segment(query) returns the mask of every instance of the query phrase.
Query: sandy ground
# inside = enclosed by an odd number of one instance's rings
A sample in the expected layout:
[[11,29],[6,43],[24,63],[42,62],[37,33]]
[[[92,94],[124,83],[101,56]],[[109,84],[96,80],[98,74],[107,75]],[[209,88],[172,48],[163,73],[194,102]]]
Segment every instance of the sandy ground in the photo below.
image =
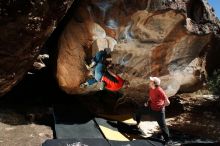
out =
[[31,122],[31,119],[29,119],[28,114],[19,111],[19,112],[15,109],[14,108],[10,109],[0,108],[0,146],[40,146],[45,140],[53,138],[53,133],[51,127],[49,126],[38,123]]

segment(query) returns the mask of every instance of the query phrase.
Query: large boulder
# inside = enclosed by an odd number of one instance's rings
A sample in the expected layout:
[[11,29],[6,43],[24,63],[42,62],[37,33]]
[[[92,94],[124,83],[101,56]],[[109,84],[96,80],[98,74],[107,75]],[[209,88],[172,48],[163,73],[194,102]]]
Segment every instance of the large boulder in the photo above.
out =
[[[61,88],[68,93],[73,93],[73,94],[78,92],[79,85],[84,81],[86,74],[86,69],[84,64],[85,62],[85,49],[90,47],[93,41],[93,37],[91,32],[88,26],[91,26],[91,23],[89,22],[82,23],[71,20],[71,22],[67,25],[60,38],[58,47],[59,47],[58,53],[57,64],[56,77]],[[88,54],[87,55],[91,54],[92,52],[88,50]],[[94,33],[95,35],[98,33]]]
[[[113,71],[117,73],[127,80],[128,86],[122,89],[123,95],[132,98],[141,98],[145,96],[148,84],[148,76],[159,76],[162,80],[162,85],[169,96],[173,96],[179,91],[191,91],[199,88],[207,73],[210,64],[207,61],[207,56],[212,49],[212,43],[219,31],[219,24],[215,16],[206,1],[200,1],[196,2],[191,0],[186,1],[180,0],[174,2],[170,1],[150,0],[125,2],[121,0],[117,1],[81,0],[75,9],[75,13],[71,20],[65,28],[59,41],[57,67],[56,77],[57,77],[60,87],[68,93],[76,94],[86,93],[83,91],[97,91],[97,85],[88,89],[82,89],[78,86],[88,78],[84,63],[90,59],[94,54],[94,52],[104,48],[108,45],[108,38],[114,39],[118,42],[114,43],[114,48],[111,54],[113,59]],[[219,63],[215,63],[215,66]]]
[[27,72],[32,66],[34,61],[37,57],[43,45],[47,39],[56,27],[58,23],[61,19],[66,13],[68,9],[72,4],[73,0],[43,0],[45,1],[33,0],[29,1],[23,0],[15,0],[9,1],[1,2],[0,15],[1,15],[0,20],[1,21],[0,28],[0,54],[1,58],[0,63],[0,96],[4,94],[10,90],[18,81],[20,81]]
[[[70,18],[61,35],[58,44],[58,50],[55,75],[59,85],[66,93],[75,94],[88,93],[92,91],[97,91],[97,86],[88,90],[79,88],[79,85],[88,79],[87,71],[84,64],[90,60],[96,51],[109,46],[112,52],[114,72],[119,74],[128,81],[128,86],[122,89],[122,94],[130,96],[135,89],[141,96],[145,96],[149,76],[159,76],[162,80],[162,85],[166,90],[170,97],[179,91],[187,91],[198,88],[203,79],[217,67],[220,66],[214,59],[219,58],[219,36],[219,22],[216,18],[211,7],[208,5],[206,0],[192,1],[194,0],[178,0],[174,1],[164,0],[145,0],[111,1],[89,0],[82,0],[74,3],[73,7],[69,14]],[[44,43],[56,26],[58,22],[64,15],[73,1],[62,1],[56,2],[52,1],[36,2],[11,1],[3,5],[1,21],[3,22],[0,29],[2,33],[1,38],[1,51],[2,57],[0,63],[1,67],[0,82],[1,95],[10,90],[23,76],[32,66]]]

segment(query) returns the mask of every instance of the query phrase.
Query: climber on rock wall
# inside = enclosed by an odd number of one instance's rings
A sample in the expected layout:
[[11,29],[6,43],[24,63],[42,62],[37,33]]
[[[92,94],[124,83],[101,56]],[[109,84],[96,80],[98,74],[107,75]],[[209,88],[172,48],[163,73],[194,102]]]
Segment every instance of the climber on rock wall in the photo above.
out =
[[111,57],[109,57],[110,51],[108,48],[103,49],[105,50],[98,51],[92,59],[91,64],[89,65],[85,64],[88,70],[90,70],[90,71],[93,76],[94,77],[90,79],[85,83],[81,85],[89,86],[87,85],[92,85],[97,82],[101,81],[101,79],[107,67],[106,60],[110,60]]
[[105,48],[105,49],[98,52],[96,54],[92,60],[91,64],[89,65],[86,64],[87,69],[91,71],[89,72],[92,72],[93,78],[92,78],[88,80],[79,87],[84,87],[92,85],[98,82],[101,82],[100,90],[102,90],[106,89],[112,91],[116,91],[120,89],[123,85],[124,80],[117,75],[107,70],[107,62],[111,61],[110,53],[110,49],[109,48]]

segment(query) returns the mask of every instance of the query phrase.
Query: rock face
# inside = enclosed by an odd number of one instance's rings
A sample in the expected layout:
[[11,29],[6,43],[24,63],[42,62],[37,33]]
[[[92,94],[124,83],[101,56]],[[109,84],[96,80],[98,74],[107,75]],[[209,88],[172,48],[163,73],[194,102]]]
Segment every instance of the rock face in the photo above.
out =
[[[82,89],[78,86],[85,81],[88,77],[84,63],[90,60],[97,50],[101,50],[107,47],[111,48],[113,61],[113,72],[116,72],[129,82],[129,86],[122,89],[123,95],[127,97],[139,96],[143,98],[146,94],[147,84],[147,78],[150,76],[157,76],[161,77],[163,86],[170,97],[178,91],[188,91],[192,89],[196,89],[205,78],[207,74],[212,72],[215,68],[220,66],[219,61],[213,61],[219,57],[219,22],[216,18],[211,7],[207,4],[207,0],[177,0],[173,1],[167,0],[83,0],[78,0],[73,3],[72,10],[68,13],[72,17],[65,27],[60,37],[58,44],[57,64],[55,73],[59,86],[66,92],[72,94],[80,94],[98,90],[96,87],[88,89]],[[57,23],[64,15],[72,2],[71,0],[55,1],[45,0],[47,1],[10,1],[0,4],[2,8],[0,12],[1,16],[1,47],[0,52],[1,56],[0,67],[0,95],[2,95],[11,89],[23,76],[32,66],[38,55],[45,41],[57,25]]]
[[0,34],[1,32],[0,41],[0,54],[1,58],[0,63],[0,96],[4,94],[10,90],[18,81],[22,79],[24,74],[31,68],[33,63],[40,51],[47,38],[48,38],[53,31],[57,24],[65,14],[67,10],[72,4],[73,0],[45,0],[41,1],[37,0],[28,1],[24,0],[15,0],[11,1],[0,1],[0,22],[1,20],[0,29]]
[[[147,82],[148,76],[159,76],[162,80],[162,85],[170,97],[180,91],[189,91],[198,88],[208,73],[220,64],[210,60],[212,50],[218,51],[213,42],[217,40],[217,35],[219,35],[219,23],[207,1],[179,0],[174,1],[158,0],[144,0],[140,1],[130,0],[124,1],[120,0],[116,1],[110,0],[82,0],[75,3],[74,11],[74,15],[63,31],[59,41],[56,77],[61,88],[71,94],[78,94],[85,93],[84,91],[91,91],[91,89],[80,89],[79,85],[85,81],[87,77],[87,73],[84,62],[90,60],[93,54],[98,50],[111,46],[112,51],[113,65],[113,72],[116,72],[129,82],[129,86],[122,89],[123,96],[132,98],[136,96],[142,97],[146,96]],[[93,87],[92,91],[98,90]]]

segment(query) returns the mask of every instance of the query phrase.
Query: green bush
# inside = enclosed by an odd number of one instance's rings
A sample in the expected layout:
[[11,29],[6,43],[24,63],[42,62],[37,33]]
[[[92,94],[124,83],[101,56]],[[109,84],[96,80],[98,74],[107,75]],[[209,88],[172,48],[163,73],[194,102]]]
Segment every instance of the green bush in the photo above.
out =
[[213,92],[213,94],[220,94],[220,69],[219,69],[215,71],[214,70],[212,77],[211,75],[208,79],[208,86],[209,90]]

